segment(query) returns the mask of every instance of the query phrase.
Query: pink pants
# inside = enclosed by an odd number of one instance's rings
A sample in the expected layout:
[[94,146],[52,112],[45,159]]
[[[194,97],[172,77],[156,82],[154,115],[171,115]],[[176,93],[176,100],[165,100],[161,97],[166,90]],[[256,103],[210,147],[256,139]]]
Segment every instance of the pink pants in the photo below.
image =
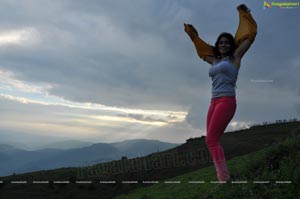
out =
[[219,182],[228,180],[230,177],[230,175],[227,168],[226,161],[223,149],[220,144],[220,140],[221,136],[224,132],[227,126],[233,117],[235,113],[236,109],[236,101],[235,96],[223,96],[225,97],[213,98],[211,99],[211,103],[207,115],[207,130],[206,143],[210,152],[216,169],[217,175]]

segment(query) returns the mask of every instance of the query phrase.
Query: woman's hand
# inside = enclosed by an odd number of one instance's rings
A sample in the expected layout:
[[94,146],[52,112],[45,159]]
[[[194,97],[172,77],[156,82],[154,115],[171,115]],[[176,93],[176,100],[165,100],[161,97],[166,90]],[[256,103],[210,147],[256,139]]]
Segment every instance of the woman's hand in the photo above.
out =
[[242,4],[238,6],[237,9],[239,10],[240,9],[246,12],[250,12],[251,10],[244,4]]
[[194,29],[194,26],[190,24],[185,24],[184,22],[184,26],[185,30],[184,28],[185,31],[189,36],[192,41],[197,37],[198,37],[198,33],[196,29],[195,27]]

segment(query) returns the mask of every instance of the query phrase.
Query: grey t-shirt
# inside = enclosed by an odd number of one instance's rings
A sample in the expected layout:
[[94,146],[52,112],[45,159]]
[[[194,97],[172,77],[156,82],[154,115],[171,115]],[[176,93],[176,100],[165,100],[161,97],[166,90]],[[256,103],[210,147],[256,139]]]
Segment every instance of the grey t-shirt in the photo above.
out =
[[229,57],[228,57],[223,60],[212,65],[209,69],[209,75],[212,79],[212,98],[220,97],[225,96],[235,96],[235,88],[239,70],[236,66],[235,66],[230,62]]

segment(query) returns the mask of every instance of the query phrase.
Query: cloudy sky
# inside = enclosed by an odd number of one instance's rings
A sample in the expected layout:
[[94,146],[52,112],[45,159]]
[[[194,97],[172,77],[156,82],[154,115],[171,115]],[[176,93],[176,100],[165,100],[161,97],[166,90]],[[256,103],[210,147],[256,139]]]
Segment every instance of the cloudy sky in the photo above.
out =
[[248,1],[148,0],[23,0],[0,0],[0,132],[2,140],[24,142],[26,135],[33,135],[40,143],[54,139],[73,139],[97,142],[114,142],[129,139],[158,139],[163,141],[181,143],[190,137],[198,137],[205,134],[206,115],[210,100],[211,80],[208,75],[209,65],[198,58],[191,42],[183,30],[183,23],[192,23],[198,30],[201,37],[212,45],[221,32],[229,32],[235,34],[238,24],[238,13],[235,6],[246,2],[258,24],[258,33],[255,42],[243,59],[237,83],[237,111],[226,131],[245,128],[253,124],[280,119],[291,119],[300,116],[300,54],[299,41],[300,29],[299,25],[300,8],[290,9],[282,9],[275,7],[265,10],[262,1]]

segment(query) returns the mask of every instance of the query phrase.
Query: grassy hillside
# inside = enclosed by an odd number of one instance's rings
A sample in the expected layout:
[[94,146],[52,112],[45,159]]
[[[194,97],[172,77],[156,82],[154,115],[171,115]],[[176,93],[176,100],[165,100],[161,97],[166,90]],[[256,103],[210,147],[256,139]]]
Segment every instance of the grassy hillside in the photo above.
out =
[[[97,164],[89,167],[71,168],[64,168],[9,176],[0,178],[0,198],[21,198],[25,197],[36,198],[99,198],[108,199],[133,192],[128,198],[139,198],[143,199],[156,198],[206,198],[221,198],[215,194],[231,193],[224,188],[219,190],[215,193],[209,193],[209,190],[214,190],[215,184],[207,183],[212,180],[216,180],[216,176],[209,153],[205,144],[205,137],[190,139],[185,143],[172,149],[142,157],[115,161],[101,164]],[[293,176],[293,182],[299,182],[299,170],[295,167],[299,165],[299,157],[296,152],[299,151],[298,139],[300,132],[300,122],[290,122],[258,126],[245,130],[227,133],[222,138],[222,142],[229,164],[229,168],[235,179],[249,179],[252,183],[244,184],[227,184],[234,195],[239,191],[242,193],[254,194],[267,188],[273,184],[252,184],[254,180],[268,179],[275,180],[291,179]],[[296,194],[294,188],[295,183],[290,184],[275,184],[274,191],[278,190],[282,191],[291,190],[290,195]],[[164,184],[165,180],[173,179],[182,181],[180,184]],[[281,142],[288,138],[298,142],[294,143],[290,141],[282,147],[276,145]],[[101,184],[100,180],[115,180],[116,184]],[[9,183],[14,180],[28,181],[28,184],[15,184]],[[152,184],[143,184],[142,181],[152,181],[157,179],[159,183],[153,186]],[[79,180],[82,181],[86,180],[93,182],[90,184],[82,184],[74,183]],[[49,181],[49,184],[33,184],[32,181]],[[140,182],[137,184],[125,184],[121,181],[132,181],[132,180]],[[199,184],[188,183],[188,181],[200,181],[204,179],[205,183]],[[69,181],[69,184],[57,184],[53,181]],[[267,151],[266,147],[271,147]],[[120,198],[126,198],[125,195]]]
[[[280,144],[274,145],[265,149],[246,155],[231,159],[228,163],[229,170],[233,176],[233,180],[220,187],[210,181],[216,181],[214,167],[209,167],[185,174],[174,178],[168,179],[168,181],[180,181],[180,184],[167,184],[163,182],[150,187],[137,189],[131,193],[113,198],[116,199],[206,199],[210,198],[221,199],[231,199],[262,198],[293,199],[300,195],[300,137],[287,140]],[[204,181],[204,183],[188,183],[192,181]],[[247,181],[247,183],[235,183],[238,181]],[[261,183],[261,182],[269,181],[269,183]],[[286,182],[291,180],[291,183]]]

